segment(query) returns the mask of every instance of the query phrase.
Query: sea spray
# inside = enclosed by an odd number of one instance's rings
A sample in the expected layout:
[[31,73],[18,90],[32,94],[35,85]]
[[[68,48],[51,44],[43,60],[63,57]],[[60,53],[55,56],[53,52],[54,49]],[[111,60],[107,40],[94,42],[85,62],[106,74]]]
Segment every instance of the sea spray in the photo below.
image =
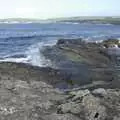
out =
[[45,56],[40,52],[42,51],[44,47],[49,46],[51,46],[55,44],[57,42],[50,42],[52,43],[48,42],[50,43],[45,42],[47,43],[41,42],[38,43],[33,45],[29,47],[27,52],[26,53],[28,59],[28,63],[29,63],[35,66],[41,66],[39,67],[43,66],[41,67],[50,66],[51,66],[51,61],[50,60],[45,58]]

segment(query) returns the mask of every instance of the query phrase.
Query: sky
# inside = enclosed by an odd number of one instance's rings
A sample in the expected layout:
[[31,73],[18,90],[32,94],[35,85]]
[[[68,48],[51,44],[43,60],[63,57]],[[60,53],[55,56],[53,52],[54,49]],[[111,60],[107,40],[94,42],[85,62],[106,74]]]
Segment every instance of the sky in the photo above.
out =
[[81,16],[119,16],[120,14],[120,0],[0,0],[0,19],[9,18],[37,18],[41,19],[54,18],[62,17]]

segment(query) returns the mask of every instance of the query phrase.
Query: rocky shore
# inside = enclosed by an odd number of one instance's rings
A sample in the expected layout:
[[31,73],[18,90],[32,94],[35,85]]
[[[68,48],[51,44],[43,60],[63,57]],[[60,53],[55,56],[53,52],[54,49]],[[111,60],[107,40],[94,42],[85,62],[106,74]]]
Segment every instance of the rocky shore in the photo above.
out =
[[[117,49],[118,49],[118,54],[119,52],[120,54],[120,49],[114,47],[114,45],[119,45],[118,40],[109,40],[104,41],[101,43],[88,43],[84,41],[81,39],[60,39],[55,46],[45,48],[43,51],[43,53],[46,58],[51,60],[53,65],[53,66],[51,67],[56,68],[67,73],[67,81],[64,80],[64,85],[62,82],[61,86],[59,83],[59,87],[62,87],[65,86],[65,88],[67,88],[71,87],[70,83],[71,85],[72,83],[72,87],[82,86],[88,84],[94,84],[95,82],[96,86],[94,87],[104,87],[102,88],[109,86],[114,87],[116,88],[116,85],[112,83],[112,82],[117,83],[120,81],[116,82],[115,82],[116,80],[117,75],[116,74],[116,70],[115,66],[119,66],[119,62],[118,58],[119,58],[119,53],[118,56],[116,54]],[[113,45],[113,47],[109,47],[112,46]],[[112,84],[112,86],[111,86],[111,82]],[[98,82],[98,86],[97,85]]]
[[0,63],[0,120],[120,120],[120,91],[119,68],[119,40],[114,40],[104,41],[101,43],[88,43],[80,39],[60,39],[55,46],[43,48],[45,49],[42,52],[44,56],[52,62],[52,66],[44,68],[41,68],[20,63]]

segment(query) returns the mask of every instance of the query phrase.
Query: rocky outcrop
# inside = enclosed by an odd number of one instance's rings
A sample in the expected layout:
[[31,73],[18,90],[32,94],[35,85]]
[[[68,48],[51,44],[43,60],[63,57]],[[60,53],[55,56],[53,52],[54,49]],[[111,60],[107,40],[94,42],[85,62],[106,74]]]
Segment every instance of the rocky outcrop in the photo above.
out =
[[[93,119],[101,120],[105,120],[106,116],[106,108],[102,105],[100,103],[100,99],[95,97],[89,93],[89,94],[86,95],[85,93],[83,97],[83,94],[84,92],[86,93],[86,91],[82,91],[77,91],[76,94],[76,96],[73,97],[76,97],[77,95],[77,97],[78,99],[71,98],[73,99],[69,100],[71,102],[68,102],[59,106],[58,108],[58,112],[61,113],[71,113],[77,115],[82,119],[89,120],[95,120]],[[80,95],[78,98],[78,93],[78,92],[80,93],[81,92],[82,94],[79,94]],[[70,97],[72,97],[71,95]]]
[[[90,92],[89,90],[82,90],[74,91],[74,96],[70,91],[68,98],[67,97],[66,102],[58,106],[57,112],[60,114],[63,114],[70,113],[79,117],[80,119],[85,120],[113,120],[115,119],[119,120],[120,111],[119,106],[120,105],[120,101],[118,101],[119,97],[118,97],[120,93],[120,90],[110,89],[104,90],[106,89],[100,88],[98,89],[96,89]],[[113,112],[113,113],[110,112],[114,111]],[[78,99],[73,99],[76,98]],[[73,94],[73,91],[72,92]]]
[[[106,87],[106,84],[111,84],[111,80],[112,81],[116,80],[116,74],[115,67],[114,67],[117,63],[116,57],[113,55],[109,54],[110,50],[107,49],[109,48],[104,48],[104,44],[102,43],[88,43],[84,41],[81,39],[60,39],[55,46],[50,47],[46,47],[43,51],[44,56],[48,59],[50,59],[53,65],[52,67],[55,68],[60,69],[65,72],[68,73],[68,77],[64,84],[61,85],[61,86],[65,85],[67,88],[79,86],[81,85],[82,86],[87,84],[91,84],[95,82],[98,82],[103,81],[105,84],[101,85],[100,83],[97,87]],[[67,85],[65,84],[69,84],[69,86]]]
[[[9,65],[10,63],[3,63],[4,67],[4,71],[0,71],[0,120],[119,120],[120,118],[120,89],[109,89],[99,88],[91,90],[86,89],[82,90],[83,89],[70,89],[69,91],[63,92],[62,91],[43,81],[36,79],[31,75],[29,74],[30,70],[28,73],[30,76],[29,75],[29,80],[25,78],[23,79],[21,75],[21,78],[13,75],[13,73],[20,75],[20,71],[9,71]],[[25,73],[26,68],[27,70],[26,66],[22,67]],[[13,66],[17,66],[17,64],[11,63]],[[34,72],[37,71],[38,70],[34,70]],[[1,66],[1,70],[3,69]],[[10,68],[10,70],[12,69],[14,68]],[[18,66],[20,67],[19,63]],[[42,74],[39,75],[42,76]]]

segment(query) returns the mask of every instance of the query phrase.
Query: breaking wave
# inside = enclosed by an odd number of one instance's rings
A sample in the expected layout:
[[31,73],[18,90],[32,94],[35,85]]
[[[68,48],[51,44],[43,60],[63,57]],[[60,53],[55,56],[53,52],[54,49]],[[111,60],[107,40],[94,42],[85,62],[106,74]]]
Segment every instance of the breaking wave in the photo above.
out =
[[49,66],[51,66],[51,62],[50,60],[45,58],[43,54],[40,52],[42,51],[44,47],[49,46],[51,46],[57,43],[56,42],[54,39],[54,41],[46,43],[42,42],[40,42],[36,44],[30,46],[27,51],[24,52],[26,53],[15,55],[7,56],[3,58],[0,59],[0,62],[11,62],[22,63],[26,63],[36,66],[44,67]]
[[51,64],[50,60],[46,59],[42,53],[41,52],[42,49],[46,46],[51,46],[54,44],[46,44],[42,42],[41,42],[39,43],[38,43],[29,47],[27,53],[26,51],[27,60],[28,58],[27,62],[35,66],[50,66]]

